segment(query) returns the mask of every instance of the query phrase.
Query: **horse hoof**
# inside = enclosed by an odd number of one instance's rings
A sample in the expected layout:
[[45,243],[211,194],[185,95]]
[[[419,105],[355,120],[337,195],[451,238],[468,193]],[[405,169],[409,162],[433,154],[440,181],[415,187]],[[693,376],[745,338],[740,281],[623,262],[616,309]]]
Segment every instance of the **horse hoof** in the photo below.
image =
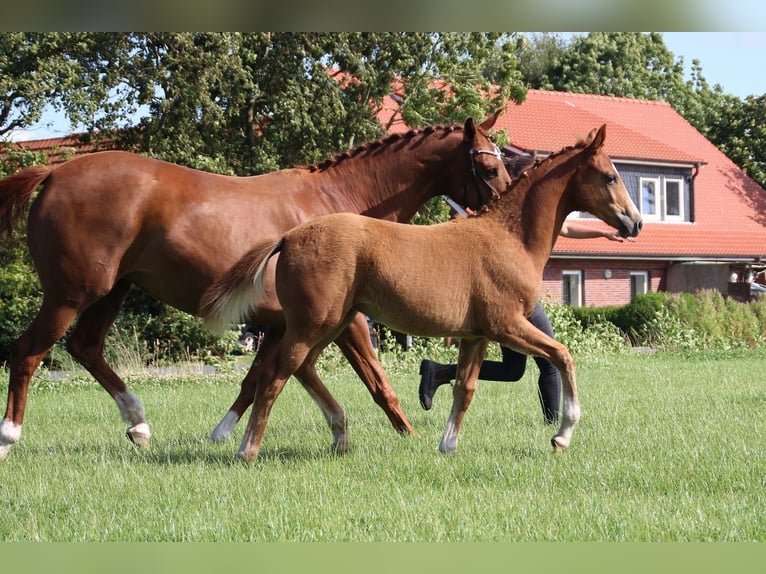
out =
[[146,423],[141,423],[127,429],[126,434],[127,438],[134,444],[140,447],[144,447],[148,446],[150,442],[151,434],[149,427]]
[[217,427],[211,432],[210,439],[211,442],[222,442],[228,439],[231,433],[222,432],[221,433]]
[[343,437],[335,441],[332,446],[332,452],[335,454],[346,454],[349,449],[349,443],[347,437]]
[[0,460],[6,458],[10,451],[13,446],[13,443],[8,444],[6,443],[0,443]]
[[241,450],[236,453],[235,458],[245,463],[250,463],[254,461],[257,457],[257,453],[253,454]]
[[552,445],[554,453],[561,453],[569,446],[564,443],[563,439],[559,437],[554,436],[551,440]]

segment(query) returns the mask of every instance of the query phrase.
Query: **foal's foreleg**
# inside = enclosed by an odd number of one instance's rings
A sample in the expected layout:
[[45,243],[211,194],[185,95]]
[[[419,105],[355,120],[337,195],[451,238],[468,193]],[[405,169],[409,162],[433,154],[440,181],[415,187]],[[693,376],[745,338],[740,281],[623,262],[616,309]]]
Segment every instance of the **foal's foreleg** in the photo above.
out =
[[81,314],[67,344],[68,351],[102,386],[116,402],[123,420],[130,425],[125,434],[135,445],[144,446],[149,445],[151,434],[141,400],[131,391],[109,365],[104,358],[104,345],[107,334],[113,323],[130,288],[130,282],[120,282],[104,297],[98,300]]
[[397,432],[413,435],[417,434],[401,408],[396,394],[380,364],[370,339],[369,328],[363,314],[357,313],[351,322],[335,341],[357,374],[361,379],[374,399],[388,417]]
[[523,353],[542,357],[549,360],[561,373],[563,393],[561,423],[558,431],[551,440],[554,452],[563,452],[570,444],[573,433],[579,421],[581,414],[576,384],[575,363],[567,348],[535,327],[527,321],[519,321],[515,332],[506,339],[498,342],[503,345]]
[[465,414],[472,400],[482,362],[488,346],[488,340],[484,339],[475,340],[461,340],[460,344],[457,369],[456,383],[453,388],[453,399],[452,408],[438,449],[443,453],[451,453],[457,450],[458,438]]

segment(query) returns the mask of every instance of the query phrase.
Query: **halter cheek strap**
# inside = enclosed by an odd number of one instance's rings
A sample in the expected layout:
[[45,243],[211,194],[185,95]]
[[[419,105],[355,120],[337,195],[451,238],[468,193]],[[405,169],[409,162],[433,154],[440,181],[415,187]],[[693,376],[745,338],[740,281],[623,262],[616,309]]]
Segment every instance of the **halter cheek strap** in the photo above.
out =
[[[492,150],[484,149],[470,149],[468,152],[468,156],[470,164],[470,172],[474,177],[479,179],[489,188],[492,198],[497,198],[499,194],[492,186],[487,179],[478,172],[474,159],[476,155],[486,154],[495,156],[498,160],[502,161],[502,153],[497,145],[494,145]],[[464,201],[467,196],[467,182],[464,191]]]

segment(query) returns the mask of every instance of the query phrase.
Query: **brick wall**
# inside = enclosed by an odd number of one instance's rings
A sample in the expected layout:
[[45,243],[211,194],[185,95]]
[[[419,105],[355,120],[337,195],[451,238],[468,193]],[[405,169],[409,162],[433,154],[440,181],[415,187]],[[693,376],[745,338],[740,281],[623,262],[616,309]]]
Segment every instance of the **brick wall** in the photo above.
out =
[[[653,292],[665,290],[665,263],[649,261],[614,261],[578,259],[551,259],[544,269],[541,297],[557,302],[561,302],[563,285],[562,271],[580,271],[582,275],[582,300],[583,306],[625,305],[631,301],[631,272],[647,272],[649,281],[648,289]],[[604,274],[607,269],[611,271],[611,276],[607,279]]]

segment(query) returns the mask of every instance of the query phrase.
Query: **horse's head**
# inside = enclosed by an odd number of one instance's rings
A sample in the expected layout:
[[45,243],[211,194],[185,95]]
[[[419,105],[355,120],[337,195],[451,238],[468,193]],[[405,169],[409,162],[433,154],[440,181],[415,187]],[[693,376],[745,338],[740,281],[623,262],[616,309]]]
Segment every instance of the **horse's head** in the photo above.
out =
[[499,116],[500,110],[477,126],[472,118],[465,120],[463,141],[467,150],[468,173],[463,198],[454,197],[452,198],[467,207],[476,210],[498,197],[507,190],[511,183],[511,178],[504,164],[502,153],[490,138],[488,133]]
[[588,212],[601,219],[616,229],[624,237],[633,237],[638,235],[642,227],[642,219],[612,161],[603,149],[606,124],[592,131],[583,143],[582,162],[578,169],[576,177],[577,197],[575,201],[574,209]]

